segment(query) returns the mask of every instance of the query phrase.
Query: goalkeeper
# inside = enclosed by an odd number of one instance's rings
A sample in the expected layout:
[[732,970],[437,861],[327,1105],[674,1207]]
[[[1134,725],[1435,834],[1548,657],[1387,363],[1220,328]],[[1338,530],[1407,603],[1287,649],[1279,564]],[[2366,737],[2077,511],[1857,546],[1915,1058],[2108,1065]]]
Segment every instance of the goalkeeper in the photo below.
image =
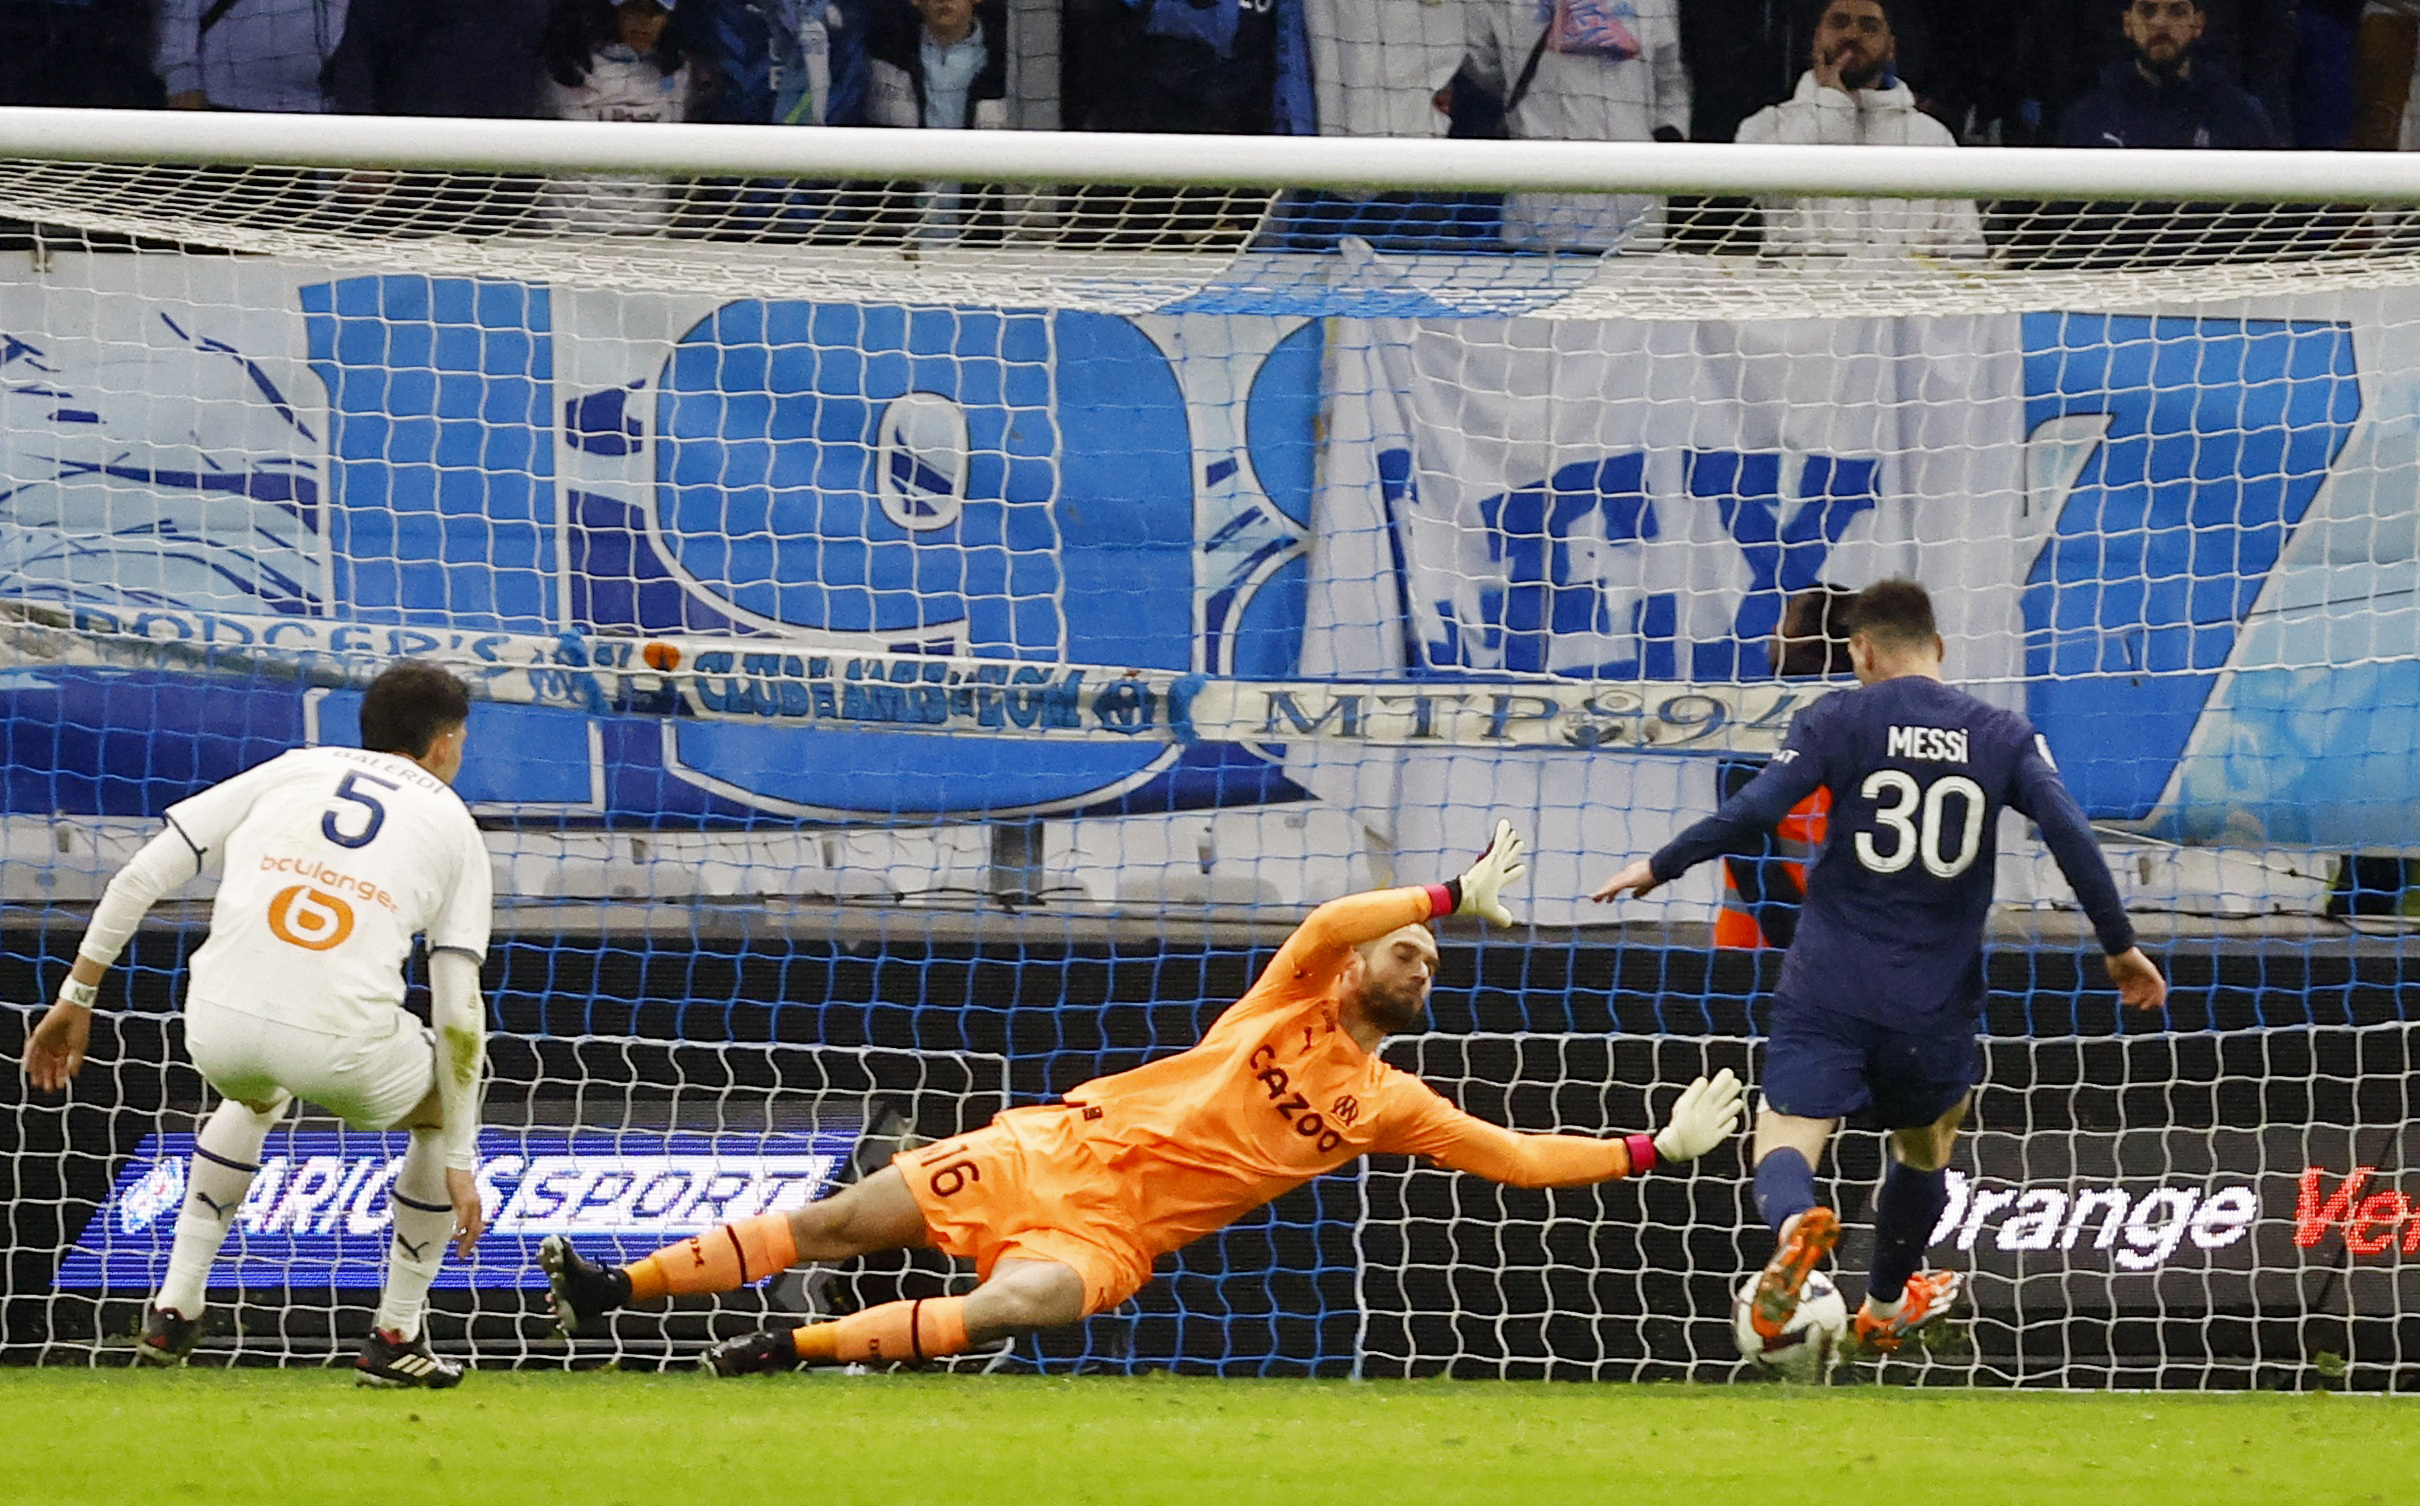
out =
[[1420,1025],[1439,954],[1424,921],[1455,912],[1510,923],[1499,892],[1521,873],[1521,840],[1501,822],[1486,853],[1456,882],[1358,894],[1319,906],[1283,945],[1256,983],[1193,1048],[1075,1088],[1058,1104],[1010,1109],[984,1128],[896,1156],[891,1166],[826,1200],[717,1227],[617,1269],[589,1263],[558,1235],[540,1249],[563,1331],[603,1311],[672,1294],[728,1291],[805,1262],[831,1262],[889,1249],[933,1247],[974,1261],[982,1283],[969,1295],[889,1303],[834,1321],[734,1338],[709,1352],[707,1366],[725,1376],[820,1364],[920,1360],[948,1356],[1019,1333],[1073,1322],[1120,1304],[1148,1281],[1154,1261],[1306,1182],[1372,1152],[1410,1155],[1519,1186],[1594,1184],[1700,1155],[1735,1130],[1742,1089],[1729,1070],[1688,1086],[1661,1133],[1614,1139],[1516,1133],[1465,1114],[1415,1077],[1383,1063],[1376,1053],[1385,1036]]

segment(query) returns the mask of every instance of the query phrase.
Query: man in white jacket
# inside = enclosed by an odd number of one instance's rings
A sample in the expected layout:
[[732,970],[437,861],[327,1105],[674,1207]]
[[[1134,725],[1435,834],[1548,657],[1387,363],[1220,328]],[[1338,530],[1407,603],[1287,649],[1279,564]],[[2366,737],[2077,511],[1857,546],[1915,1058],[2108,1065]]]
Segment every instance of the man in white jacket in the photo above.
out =
[[[1758,112],[1740,125],[1735,139],[1742,144],[1803,144],[1955,147],[1949,128],[1918,110],[1912,90],[1895,75],[1896,45],[1885,0],[1829,0],[1813,36],[1810,71],[1802,76],[1792,98]],[[1783,255],[1980,257],[1986,252],[1976,205],[1968,200],[1805,198],[1765,200],[1765,251]]]

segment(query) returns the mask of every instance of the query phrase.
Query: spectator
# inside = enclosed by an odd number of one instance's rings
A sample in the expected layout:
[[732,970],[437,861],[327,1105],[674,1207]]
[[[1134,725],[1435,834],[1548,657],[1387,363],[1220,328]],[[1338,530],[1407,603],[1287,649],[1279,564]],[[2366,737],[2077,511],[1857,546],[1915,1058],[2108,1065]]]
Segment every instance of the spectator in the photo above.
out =
[[777,0],[773,7],[772,96],[771,122],[784,125],[815,125],[855,123],[863,118],[866,92],[864,50],[856,33],[849,28],[843,7],[828,0]]
[[344,33],[328,68],[329,96],[337,111],[363,114],[525,118],[538,114],[542,50],[552,7],[549,0],[353,0]]
[[714,80],[714,88],[699,101],[690,119],[743,124],[826,124],[850,117],[835,107],[835,51],[843,26],[841,11],[828,0],[682,0],[694,62]]
[[[1803,144],[1955,147],[1950,129],[1917,109],[1913,91],[1896,74],[1897,43],[1885,0],[1829,0],[1821,13],[1810,47],[1811,69],[1800,78],[1792,99],[1766,108],[1742,123],[1736,139],[1743,144]],[[1792,255],[1894,252],[1949,256],[1980,256],[1985,249],[1977,210],[1972,201],[1838,198],[1772,199],[1764,203],[1766,251]]]
[[1069,0],[1065,8],[1067,117],[1073,128],[1086,130],[1223,134],[1308,134],[1314,127],[1302,0]]
[[158,108],[162,97],[148,57],[151,22],[148,0],[0,0],[0,105],[133,109]]
[[997,129],[1009,126],[1006,80],[1007,8],[1004,0],[905,0],[877,19],[869,44],[869,123],[880,126],[946,129]]
[[1305,11],[1320,134],[1356,136],[1441,136],[1447,133],[1448,116],[1434,106],[1435,95],[1450,83],[1465,52],[1464,0],[1422,0],[1413,6],[1381,0],[1306,0]]
[[[1009,126],[1006,73],[1008,15],[1005,0],[896,0],[893,8],[877,18],[869,44],[869,119],[876,126],[941,129],[1001,129]],[[956,183],[932,182],[912,191],[912,237],[927,242],[952,240],[973,229],[995,237],[1002,224],[1003,194],[996,188],[966,188]]]
[[[1503,100],[1506,133],[1515,140],[1682,141],[1691,123],[1691,89],[1682,58],[1676,0],[1466,0],[1467,44],[1462,71],[1474,83]],[[1545,249],[1653,249],[1664,236],[1662,201],[1645,195],[1508,194],[1504,207],[1503,238],[1508,245]]]
[[[326,74],[329,101],[337,111],[358,114],[526,119],[539,113],[542,60],[554,0],[352,0],[344,31]],[[335,225],[378,233],[508,233],[526,225],[542,184],[533,177],[462,172],[440,174],[360,172],[338,178],[322,211]]]
[[[1224,134],[1309,134],[1315,127],[1303,0],[1064,0],[1061,119],[1074,130]],[[1091,185],[1078,188],[1063,202],[1062,236],[1074,244],[1240,248],[1261,232],[1270,196],[1262,190]]]
[[[2131,59],[2136,53],[2127,33],[2125,0],[2029,0],[2021,9],[2028,34],[2022,47],[2021,88],[2053,131],[2076,101],[2099,88],[2101,77],[2112,63]],[[2315,0],[2200,0],[2203,29],[2196,51],[2198,61],[2213,63],[2261,101],[2273,127],[2281,136],[2294,115],[2296,70],[2299,65],[2299,11]]]
[[2279,136],[2262,102],[2236,84],[2197,48],[2207,22],[2199,0],[2129,0],[2123,13],[2123,29],[2132,53],[2107,67],[2098,88],[2075,102],[2061,120],[2060,139],[2062,145],[2130,148],[2263,149],[2279,146]]
[[[558,0],[548,35],[543,99],[548,115],[564,120],[674,122],[687,119],[700,89],[678,0]],[[540,198],[551,219],[566,228],[595,234],[648,233],[664,228],[671,220],[674,193],[668,184],[587,176],[550,182]]]
[[160,0],[156,18],[154,59],[170,108],[321,114],[330,108],[320,78],[344,31],[348,0]]
[[[1889,9],[1898,51],[1897,70],[1915,87],[1917,107],[1945,124],[1962,144],[1998,144],[2011,133],[2008,117],[2015,113],[2016,67],[2027,17],[2037,0],[1993,4],[1975,0],[1894,0]],[[1693,93],[1692,141],[1731,142],[1743,120],[1794,89],[1825,7],[1821,0],[1687,0],[1680,13]]]
[[559,0],[548,36],[543,96],[546,115],[564,120],[676,122],[687,119],[698,87],[684,27],[678,26],[679,0]]

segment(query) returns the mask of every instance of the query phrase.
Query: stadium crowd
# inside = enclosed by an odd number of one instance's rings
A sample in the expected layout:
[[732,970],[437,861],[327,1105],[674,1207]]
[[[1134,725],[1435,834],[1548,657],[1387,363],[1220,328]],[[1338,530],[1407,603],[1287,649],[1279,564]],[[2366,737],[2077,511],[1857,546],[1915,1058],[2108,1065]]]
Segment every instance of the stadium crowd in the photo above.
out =
[[[1813,56],[1832,5],[1823,0],[1031,0],[327,0],[0,0],[0,104],[529,117],[667,118],[786,124],[908,124],[1234,133],[1435,134],[1724,141],[1780,110],[1753,140],[1860,131],[1854,140],[2392,149],[2420,144],[2409,106],[2420,0],[1852,0],[1853,24],[1888,44],[1869,79]],[[652,63],[656,79],[635,80],[632,57]]]
[[[2420,147],[2420,0],[1204,0],[0,0],[0,103],[483,117],[1220,133],[1427,135],[1591,140],[2268,149]],[[1746,240],[1783,254],[1881,249],[1957,258],[2031,234],[1969,203],[1822,199],[1733,206],[1566,193],[1487,202],[1485,234],[1515,248],[1713,246]],[[1411,195],[1392,205],[1309,197],[1291,222],[1317,236],[1341,228],[1469,241],[1467,207]]]

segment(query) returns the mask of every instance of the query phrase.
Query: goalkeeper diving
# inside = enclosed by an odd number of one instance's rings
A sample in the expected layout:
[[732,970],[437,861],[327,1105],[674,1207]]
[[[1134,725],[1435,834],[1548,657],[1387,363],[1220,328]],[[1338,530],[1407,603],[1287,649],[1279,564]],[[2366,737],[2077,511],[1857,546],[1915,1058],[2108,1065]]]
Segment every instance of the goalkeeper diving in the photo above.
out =
[[540,1247],[556,1318],[567,1336],[599,1313],[664,1296],[734,1290],[803,1263],[826,1263],[893,1249],[933,1248],[974,1261],[981,1284],[967,1295],[893,1302],[838,1319],[729,1339],[708,1353],[706,1366],[727,1376],[812,1365],[925,1360],[955,1355],[1018,1334],[1075,1322],[1123,1303],[1149,1280],[1154,1260],[1367,1153],[1404,1154],[1522,1187],[1579,1186],[1627,1176],[1704,1154],[1738,1127],[1742,1086],[1728,1069],[1689,1084],[1660,1132],[1611,1138],[1515,1132],[1471,1116],[1376,1054],[1385,1037],[1421,1025],[1439,956],[1426,922],[1454,913],[1510,924],[1500,892],[1523,873],[1521,839],[1501,821],[1487,850],[1457,881],[1356,894],[1320,905],[1284,943],[1251,989],[1190,1049],[1075,1087],[1059,1103],[1006,1110],[985,1127],[898,1155],[882,1170],[824,1200],[719,1226],[621,1267],[597,1266],[556,1235]]

